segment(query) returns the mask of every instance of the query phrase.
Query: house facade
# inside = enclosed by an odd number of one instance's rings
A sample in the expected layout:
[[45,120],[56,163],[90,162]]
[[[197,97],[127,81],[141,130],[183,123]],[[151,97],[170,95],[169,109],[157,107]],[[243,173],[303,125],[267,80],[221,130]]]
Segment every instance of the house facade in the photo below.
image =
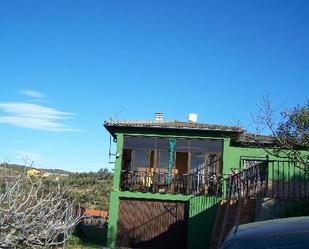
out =
[[[178,248],[189,249],[208,248],[215,219],[218,204],[226,192],[226,186],[221,179],[244,168],[249,168],[256,163],[270,158],[264,150],[255,146],[256,141],[241,128],[236,126],[212,125],[203,123],[156,120],[154,121],[105,121],[104,126],[111,135],[116,143],[116,155],[113,186],[110,197],[108,236],[108,247],[118,247],[149,248]],[[268,142],[266,137],[259,137],[264,143]]]

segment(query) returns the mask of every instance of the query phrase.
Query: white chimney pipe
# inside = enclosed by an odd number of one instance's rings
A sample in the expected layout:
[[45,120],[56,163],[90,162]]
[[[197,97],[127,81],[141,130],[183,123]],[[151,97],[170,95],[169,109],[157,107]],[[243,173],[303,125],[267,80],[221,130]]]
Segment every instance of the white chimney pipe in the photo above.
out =
[[163,113],[161,112],[156,112],[155,115],[155,121],[162,121],[163,119]]
[[189,122],[196,123],[197,121],[197,116],[199,116],[195,113],[189,113]]

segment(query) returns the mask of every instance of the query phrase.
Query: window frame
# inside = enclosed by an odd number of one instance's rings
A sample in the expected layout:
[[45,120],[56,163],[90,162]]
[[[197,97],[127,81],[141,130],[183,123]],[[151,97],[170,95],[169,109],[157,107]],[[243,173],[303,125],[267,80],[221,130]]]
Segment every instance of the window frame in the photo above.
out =
[[[167,141],[171,138],[182,139],[188,142],[188,146],[187,151],[180,150],[180,152],[188,153],[188,158],[187,173],[190,173],[192,169],[192,154],[204,154],[205,168],[204,173],[209,176],[209,164],[208,162],[209,156],[213,154],[220,157],[219,171],[223,174],[223,163],[224,143],[224,139],[200,138],[194,138],[174,137],[146,136],[129,135],[125,135],[124,140],[128,138],[133,138],[138,139],[140,138],[145,139],[149,138],[154,140],[154,148],[148,148],[144,149],[140,148],[136,149],[123,146],[123,149],[132,149],[131,160],[131,166],[132,170],[136,170],[140,167],[136,167],[136,151],[148,151],[148,162],[147,168],[153,168],[154,170],[158,169],[165,169],[168,167],[160,167],[161,160],[160,155],[161,152],[169,152],[165,150],[160,150],[158,147],[158,139],[166,139]],[[212,152],[205,149],[201,151],[191,151],[191,143],[194,141],[199,141],[199,142],[203,141],[207,144],[207,141],[211,141],[220,143],[220,147],[219,152]],[[173,164],[172,168],[177,168],[176,161],[176,157],[177,149],[175,149],[173,157]],[[151,154],[153,150],[154,152],[153,165],[151,165]],[[213,169],[215,174],[217,174],[216,163]],[[176,145],[177,148],[177,142]],[[120,166],[123,167],[123,165]]]

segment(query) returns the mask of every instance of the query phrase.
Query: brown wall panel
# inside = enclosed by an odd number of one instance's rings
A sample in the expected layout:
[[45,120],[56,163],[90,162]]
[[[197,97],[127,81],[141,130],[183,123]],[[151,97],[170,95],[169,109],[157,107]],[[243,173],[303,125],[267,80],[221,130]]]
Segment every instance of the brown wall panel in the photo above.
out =
[[188,202],[176,202],[152,200],[130,199],[121,199],[120,201],[118,223],[118,246],[120,246],[155,249],[156,248],[174,248],[185,249],[187,241],[187,228],[188,206]]

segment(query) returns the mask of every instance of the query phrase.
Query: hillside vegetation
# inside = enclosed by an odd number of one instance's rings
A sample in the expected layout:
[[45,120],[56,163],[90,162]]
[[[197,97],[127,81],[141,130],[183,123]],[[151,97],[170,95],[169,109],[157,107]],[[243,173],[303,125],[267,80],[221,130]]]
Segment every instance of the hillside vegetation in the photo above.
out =
[[[113,174],[106,169],[102,169],[97,172],[79,173],[75,173],[63,170],[53,169],[43,169],[35,168],[43,173],[48,173],[46,178],[45,176],[42,183],[47,184],[60,184],[67,187],[69,195],[78,203],[84,208],[104,210],[108,210],[109,194],[112,186]],[[31,169],[35,169],[32,167],[27,167],[19,165],[13,164],[0,164],[0,175],[6,174],[12,177],[17,177],[22,174],[26,174]]]
[[71,193],[75,200],[77,200],[82,206],[86,208],[93,209],[108,210],[109,195],[111,190],[112,185],[113,175],[105,169],[105,170],[100,169],[98,172],[82,173],[72,173],[68,175],[68,177],[62,179],[64,182],[64,184],[67,184]]

